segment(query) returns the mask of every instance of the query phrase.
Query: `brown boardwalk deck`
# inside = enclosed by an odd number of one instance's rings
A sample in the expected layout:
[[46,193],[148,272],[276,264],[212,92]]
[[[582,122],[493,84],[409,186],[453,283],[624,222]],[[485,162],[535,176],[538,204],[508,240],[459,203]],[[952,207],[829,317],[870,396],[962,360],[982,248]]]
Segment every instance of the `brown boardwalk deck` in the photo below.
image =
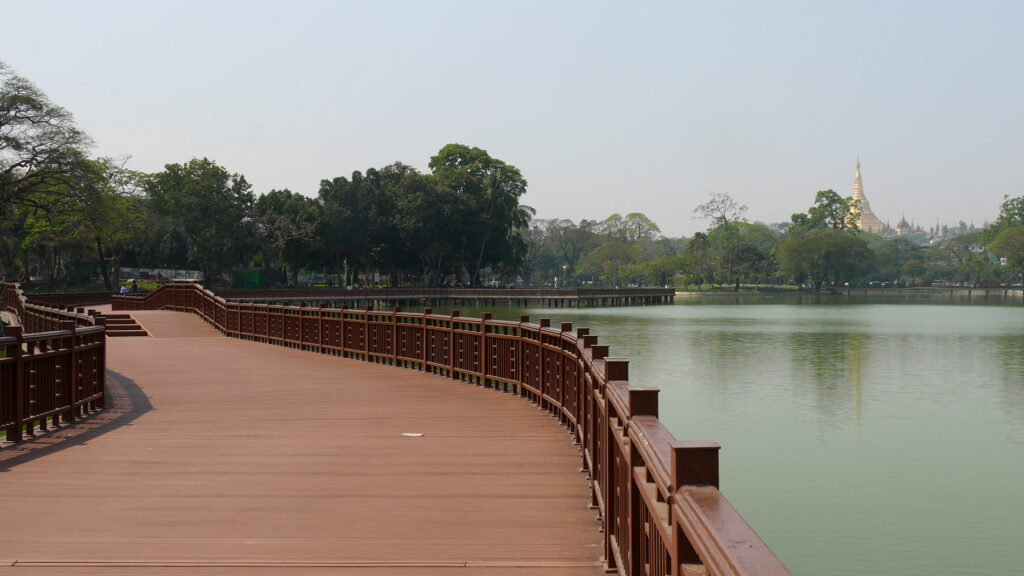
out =
[[520,398],[418,372],[225,338],[191,314],[145,311],[132,313],[153,337],[108,340],[109,390],[116,406],[74,426],[0,452],[0,573],[35,574],[285,574],[600,574],[602,545],[595,510],[588,509],[589,497],[577,447],[559,423]]

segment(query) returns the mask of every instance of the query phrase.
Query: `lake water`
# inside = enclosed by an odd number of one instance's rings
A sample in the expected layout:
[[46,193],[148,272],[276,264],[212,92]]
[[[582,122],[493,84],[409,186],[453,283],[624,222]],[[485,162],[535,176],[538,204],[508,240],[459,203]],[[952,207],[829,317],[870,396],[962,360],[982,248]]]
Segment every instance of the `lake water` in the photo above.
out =
[[[1024,305],[961,305],[839,298],[805,299],[678,298],[673,306],[590,309],[498,309],[495,318],[516,319],[519,312],[588,327],[611,347],[611,355],[629,357],[631,384],[659,387],[661,420],[679,439],[719,441],[722,491],[794,574],[978,575],[1024,573]],[[464,316],[478,315],[479,311],[463,309]]]

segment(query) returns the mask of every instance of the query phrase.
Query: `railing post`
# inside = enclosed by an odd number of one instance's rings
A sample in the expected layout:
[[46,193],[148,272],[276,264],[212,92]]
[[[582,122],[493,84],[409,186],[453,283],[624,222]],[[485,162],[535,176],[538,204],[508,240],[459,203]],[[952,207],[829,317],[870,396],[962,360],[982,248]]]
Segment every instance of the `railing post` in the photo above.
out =
[[712,486],[719,489],[719,459],[720,445],[713,441],[676,441],[671,444],[671,488],[674,493],[684,486]]
[[424,308],[423,313],[423,317],[421,329],[422,331],[422,336],[420,342],[420,359],[422,363],[419,370],[426,372],[428,370],[427,362],[429,357],[428,347],[428,333],[428,318],[432,313],[432,308]]
[[70,331],[68,359],[62,367],[66,369],[61,371],[68,375],[69,382],[67,384],[70,397],[68,403],[68,410],[64,414],[64,420],[68,422],[73,422],[77,415],[76,407],[79,397],[79,384],[77,358],[78,354],[77,351],[80,346],[79,338],[76,332],[76,323],[73,321],[64,321],[60,323],[60,329]]
[[451,378],[455,378],[455,319],[459,316],[460,312],[457,310],[452,310],[450,313],[449,328],[449,340],[448,344],[449,352],[449,368],[450,370],[449,375]]
[[365,360],[369,362],[370,350],[370,324],[369,315],[374,310],[373,306],[366,305],[363,312],[362,335],[362,350]]
[[392,345],[391,349],[392,365],[397,367],[399,364],[399,346],[398,323],[398,315],[401,311],[401,307],[395,306],[392,312]]
[[323,307],[322,302],[318,308],[317,313],[317,327],[318,325],[317,333],[318,353],[323,353],[324,340],[323,333]]
[[[558,397],[559,405],[564,415],[567,381],[565,363],[565,351],[564,342],[565,334],[572,332],[572,322],[560,322],[559,347],[559,351],[556,364],[558,371],[559,392]],[[573,414],[573,419],[578,415]]]
[[481,376],[480,385],[489,388],[487,375],[489,350],[487,346],[487,323],[492,317],[491,313],[486,312],[481,314],[480,335],[480,343],[479,347],[480,353],[480,357],[479,368]]
[[539,368],[538,375],[538,388],[540,392],[540,396],[538,400],[538,407],[542,409],[547,409],[548,401],[544,399],[547,392],[548,379],[546,375],[544,340],[543,329],[550,327],[550,319],[546,318],[540,318],[539,323],[540,329],[538,333],[539,337],[537,344],[538,364]]
[[[605,371],[606,381],[628,381],[628,366],[629,362],[627,358],[611,357],[605,357]],[[603,346],[606,352],[608,346]]]
[[347,358],[348,356],[345,350],[346,333],[345,324],[345,312],[348,308],[346,304],[342,304],[340,308],[340,319],[339,328],[340,332],[339,337],[339,342],[341,350],[341,356]]
[[638,416],[649,416],[658,417],[658,394],[660,390],[656,388],[635,388],[631,387],[628,389],[629,407],[629,416],[631,419]]
[[523,333],[523,325],[529,323],[530,316],[526,315],[519,315],[518,338],[516,349],[516,363],[517,379],[519,383],[518,392],[521,397],[529,397],[523,386],[527,373],[524,363],[524,351],[525,339]]
[[14,357],[16,366],[15,397],[15,417],[14,428],[9,430],[7,436],[9,441],[21,441],[23,437],[24,420],[25,416],[24,409],[26,390],[26,384],[23,348],[23,328],[19,326],[8,326],[6,330],[7,335],[16,339],[16,344],[7,348],[7,354]]

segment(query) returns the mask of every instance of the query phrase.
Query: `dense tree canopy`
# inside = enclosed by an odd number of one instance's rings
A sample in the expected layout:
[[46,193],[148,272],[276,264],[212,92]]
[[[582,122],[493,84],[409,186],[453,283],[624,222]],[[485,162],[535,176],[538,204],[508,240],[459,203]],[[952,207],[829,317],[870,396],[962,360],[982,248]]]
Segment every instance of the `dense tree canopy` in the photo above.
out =
[[222,273],[229,267],[241,243],[237,231],[243,227],[243,221],[251,215],[251,209],[255,199],[250,186],[242,175],[229,173],[226,169],[207,159],[192,159],[187,164],[167,164],[164,171],[149,176],[143,183],[153,211],[183,233],[188,243],[190,257],[211,283],[217,283]]

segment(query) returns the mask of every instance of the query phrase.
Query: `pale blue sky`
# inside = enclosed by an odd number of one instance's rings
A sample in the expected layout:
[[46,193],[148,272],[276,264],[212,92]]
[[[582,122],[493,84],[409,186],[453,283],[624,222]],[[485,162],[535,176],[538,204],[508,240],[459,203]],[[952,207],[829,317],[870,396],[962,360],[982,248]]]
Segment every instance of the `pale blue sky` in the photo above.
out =
[[131,168],[148,171],[203,155],[248,178],[257,194],[279,187],[315,196],[320,180],[401,161],[426,171],[429,157],[450,141],[481,147],[522,170],[530,185],[525,200],[544,218],[603,218],[614,212],[645,211],[670,235],[690,234],[705,227],[690,212],[712,192],[726,192],[748,206],[751,220],[780,221],[810,205],[817,190],[827,188],[851,195],[855,160],[860,154],[866,194],[879,218],[895,223],[902,215],[922,225],[993,219],[1004,194],[1024,195],[1024,2],[512,2],[51,2],[1,1],[0,57],[70,111],[96,142],[95,155],[132,155]]

